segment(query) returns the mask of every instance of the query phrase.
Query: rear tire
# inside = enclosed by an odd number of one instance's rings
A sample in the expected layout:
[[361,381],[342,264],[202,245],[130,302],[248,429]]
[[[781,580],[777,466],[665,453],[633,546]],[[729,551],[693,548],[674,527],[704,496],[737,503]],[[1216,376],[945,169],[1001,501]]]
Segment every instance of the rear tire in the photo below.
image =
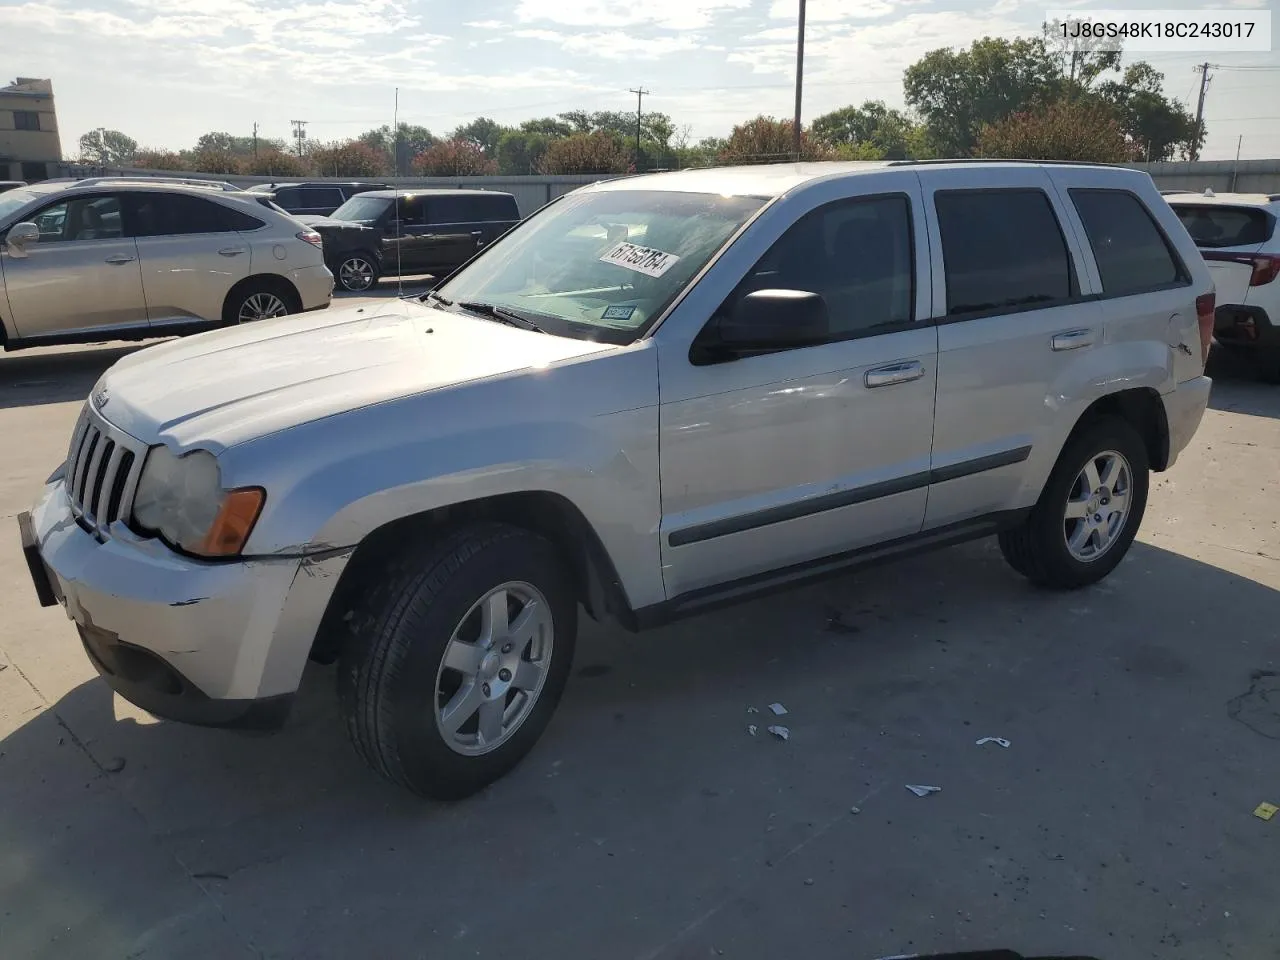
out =
[[230,292],[224,305],[223,319],[225,325],[235,325],[283,316],[301,311],[301,301],[295,289],[286,281],[265,277],[248,281],[236,287]]
[[525,530],[495,523],[464,528],[433,543],[408,549],[389,560],[349,622],[339,662],[338,691],[351,740],[359,754],[381,775],[423,796],[453,801],[471,795],[509,772],[530,751],[547,726],[566,685],[572,663],[577,623],[577,600],[560,554],[550,542]]
[[1039,586],[1054,589],[1077,589],[1102,580],[1119,564],[1129,550],[1144,515],[1149,486],[1149,463],[1144,440],[1128,421],[1108,416],[1083,427],[1067,442],[1031,514],[1021,525],[998,536],[999,546],[1009,566]]

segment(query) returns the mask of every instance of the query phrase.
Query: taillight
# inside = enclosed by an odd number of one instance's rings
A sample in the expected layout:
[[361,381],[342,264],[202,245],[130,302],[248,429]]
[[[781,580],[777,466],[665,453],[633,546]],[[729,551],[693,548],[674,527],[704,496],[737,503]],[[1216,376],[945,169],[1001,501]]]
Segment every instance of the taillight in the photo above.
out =
[[1209,293],[1197,297],[1195,301],[1199,332],[1202,350],[1202,365],[1207,363],[1210,350],[1214,327],[1214,319],[1216,300],[1216,293]]
[[1272,282],[1280,273],[1280,255],[1266,254],[1252,257],[1253,272],[1250,281],[1250,286],[1261,286]]
[[322,247],[322,238],[320,234],[313,230],[305,230],[296,234],[297,238],[318,247]]

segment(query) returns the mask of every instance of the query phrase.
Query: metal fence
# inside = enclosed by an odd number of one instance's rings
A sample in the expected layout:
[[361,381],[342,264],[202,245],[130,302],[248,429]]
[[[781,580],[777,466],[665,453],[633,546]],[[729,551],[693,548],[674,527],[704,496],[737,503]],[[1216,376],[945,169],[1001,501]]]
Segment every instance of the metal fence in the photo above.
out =
[[[1162,162],[1128,165],[1132,168],[1147,171],[1160,189],[1184,189],[1201,192],[1208,188],[1217,192],[1280,193],[1280,159],[1261,160],[1177,162]],[[583,185],[613,177],[606,174],[590,175],[485,176],[441,178],[368,178],[404,189],[420,188],[445,189],[484,189],[511,193],[516,199],[522,216],[527,216],[548,202]],[[137,176],[204,177],[249,186],[272,181],[267,177],[185,173],[63,164],[61,176]],[[343,177],[307,177],[280,181],[289,183],[303,178],[309,182],[341,182],[363,178]]]

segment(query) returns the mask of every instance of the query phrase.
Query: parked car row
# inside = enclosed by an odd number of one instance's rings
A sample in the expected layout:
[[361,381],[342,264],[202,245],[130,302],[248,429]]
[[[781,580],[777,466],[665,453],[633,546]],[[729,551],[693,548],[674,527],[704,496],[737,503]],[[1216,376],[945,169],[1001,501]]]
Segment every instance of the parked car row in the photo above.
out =
[[[1013,162],[776,165],[692,171],[598,182],[551,203],[425,295],[222,330],[133,353],[106,371],[83,406],[64,461],[18,526],[39,602],[66,606],[93,664],[119,694],[161,717],[212,725],[277,726],[286,718],[308,660],[336,663],[337,694],[356,750],[382,775],[426,796],[461,798],[503,775],[530,751],[548,724],[571,673],[579,609],[634,630],[872,562],[994,534],[1010,568],[1042,587],[1072,590],[1105,578],[1128,552],[1143,519],[1151,472],[1169,470],[1197,431],[1211,391],[1204,369],[1214,325],[1214,282],[1189,233],[1146,174],[1124,168]],[[385,262],[390,239],[403,267],[411,235],[427,250],[458,221],[505,223],[496,202],[377,191],[350,198],[341,231],[377,239],[366,251]],[[451,264],[474,253],[462,238],[456,251],[424,253],[422,265]],[[219,207],[268,219],[249,203],[221,198]]]

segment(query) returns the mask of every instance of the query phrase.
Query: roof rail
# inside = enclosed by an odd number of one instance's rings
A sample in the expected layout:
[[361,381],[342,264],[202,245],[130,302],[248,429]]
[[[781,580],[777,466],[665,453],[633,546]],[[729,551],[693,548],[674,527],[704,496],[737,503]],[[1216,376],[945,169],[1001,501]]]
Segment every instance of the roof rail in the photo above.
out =
[[1121,164],[1073,160],[1048,160],[1001,158],[939,158],[937,159],[909,159],[888,161],[889,166],[957,164],[992,164],[997,163],[1064,166],[1111,167],[1134,169]]
[[1275,194],[1271,194],[1267,196],[1268,202],[1280,202],[1280,193]]
[[228,182],[202,179],[140,175],[136,176],[116,175],[86,178],[76,181],[81,185],[93,185],[119,183],[152,183],[206,187],[218,189],[224,191],[241,191],[242,188]]

